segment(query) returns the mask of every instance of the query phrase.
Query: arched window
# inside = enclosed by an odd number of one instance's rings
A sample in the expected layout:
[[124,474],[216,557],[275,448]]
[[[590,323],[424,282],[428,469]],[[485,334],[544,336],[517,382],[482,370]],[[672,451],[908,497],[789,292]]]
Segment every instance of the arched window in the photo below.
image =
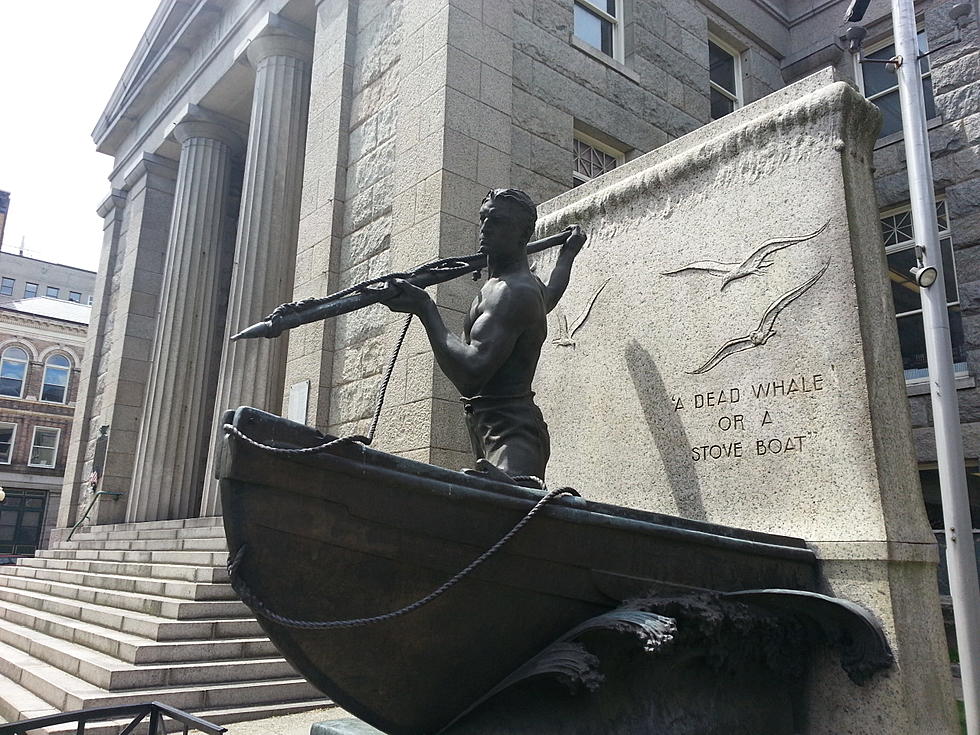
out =
[[18,398],[22,397],[29,359],[26,351],[18,347],[8,347],[2,354],[0,361],[0,396],[14,397]]
[[60,403],[65,403],[66,399],[71,368],[71,364],[66,356],[56,354],[49,357],[45,363],[41,396],[41,401]]

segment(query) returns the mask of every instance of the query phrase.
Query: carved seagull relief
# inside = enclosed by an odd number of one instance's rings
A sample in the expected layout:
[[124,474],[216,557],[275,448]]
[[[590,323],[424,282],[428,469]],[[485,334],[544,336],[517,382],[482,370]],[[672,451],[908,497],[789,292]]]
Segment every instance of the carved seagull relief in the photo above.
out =
[[612,278],[607,278],[599,287],[592,296],[584,309],[569,329],[567,318],[564,313],[559,310],[557,314],[558,334],[551,342],[558,346],[568,346],[575,347],[576,343],[572,338],[577,330],[580,328],[588,317],[595,302],[602,291]]
[[661,273],[666,276],[677,276],[692,272],[702,272],[715,277],[723,277],[721,288],[722,292],[733,281],[752,275],[766,275],[766,269],[772,266],[771,258],[774,253],[789,246],[812,239],[824,231],[829,223],[828,219],[820,228],[806,235],[771,239],[761,245],[740,263],[733,263],[705,260],[692,262],[678,269]]
[[744,336],[731,339],[723,345],[702,365],[687,374],[702,374],[708,372],[728,357],[742,351],[752,349],[766,344],[769,339],[775,334],[774,324],[780,313],[790,304],[801,296],[819,280],[829,267],[829,259],[822,269],[804,283],[786,292],[780,296],[768,306],[756,329]]

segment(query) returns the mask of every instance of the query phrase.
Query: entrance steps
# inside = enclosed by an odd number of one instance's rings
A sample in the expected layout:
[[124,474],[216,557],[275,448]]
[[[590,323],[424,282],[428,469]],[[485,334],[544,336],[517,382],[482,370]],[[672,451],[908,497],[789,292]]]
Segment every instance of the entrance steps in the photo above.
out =
[[[77,531],[69,542],[64,531],[54,533],[51,548],[38,551],[35,557],[19,559],[17,565],[0,567],[0,718],[9,722],[78,709],[159,701],[220,724],[289,714],[332,704],[289,666],[265,635],[247,607],[239,601],[227,580],[227,553],[220,517],[185,520],[99,526]],[[120,728],[109,723],[85,727],[90,735],[114,735]],[[49,733],[74,732],[74,725],[49,729]]]

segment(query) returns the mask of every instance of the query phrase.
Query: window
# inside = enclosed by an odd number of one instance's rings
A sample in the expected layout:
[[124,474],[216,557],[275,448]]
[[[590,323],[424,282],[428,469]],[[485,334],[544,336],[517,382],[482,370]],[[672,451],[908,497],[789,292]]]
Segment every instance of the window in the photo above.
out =
[[45,295],[50,298],[59,298],[60,290],[58,287],[51,286],[47,286],[46,289]]
[[35,467],[54,468],[56,464],[60,430],[55,428],[35,427],[33,437],[30,456],[28,464]]
[[[916,265],[911,212],[906,208],[885,213],[881,219],[881,223],[896,314],[905,378],[909,381],[927,378],[928,372],[920,293],[919,288],[909,269]],[[946,203],[942,200],[937,203],[937,214],[951,341],[955,371],[962,374],[967,371],[965,342],[958,293]]]
[[0,295],[12,296],[15,283],[15,279],[7,277],[2,277],[0,280]]
[[574,36],[608,56],[619,61],[623,61],[623,48],[620,0],[574,0]]
[[740,62],[740,54],[713,37],[708,39],[709,55],[710,115],[712,120],[718,119],[730,113],[743,104]]
[[6,489],[6,500],[0,506],[0,553],[29,555],[35,552],[40,539],[47,494],[40,491]]
[[22,397],[26,374],[29,361],[26,351],[18,347],[10,347],[3,351],[0,361],[0,396],[5,396],[18,398]]
[[68,300],[72,302],[79,303],[81,302],[81,296],[82,296],[80,292],[70,291],[69,293]]
[[37,296],[38,290],[38,283],[26,282],[24,289],[24,298],[33,298]]
[[16,424],[6,423],[0,423],[0,464],[10,464],[11,462],[14,439],[16,432]]
[[573,173],[573,187],[577,186],[584,182],[608,172],[623,163],[625,157],[623,153],[583,133],[576,131],[573,143],[574,156]]
[[[899,132],[902,128],[902,120],[897,78],[896,74],[889,70],[884,63],[860,63],[861,70],[858,75],[864,95],[881,110],[883,117],[880,138]],[[936,111],[928,56],[920,59],[920,69],[927,120],[936,117]],[[877,60],[886,60],[895,56],[895,46],[893,42],[886,45],[872,46],[872,50],[864,52],[858,58]],[[925,32],[921,31],[918,35],[919,53],[923,54],[928,52],[928,43]]]
[[91,295],[89,295],[87,299],[87,305],[91,306],[93,302],[93,296]]
[[46,360],[44,369],[41,396],[41,401],[60,403],[65,403],[71,368],[71,362],[64,355],[53,355]]

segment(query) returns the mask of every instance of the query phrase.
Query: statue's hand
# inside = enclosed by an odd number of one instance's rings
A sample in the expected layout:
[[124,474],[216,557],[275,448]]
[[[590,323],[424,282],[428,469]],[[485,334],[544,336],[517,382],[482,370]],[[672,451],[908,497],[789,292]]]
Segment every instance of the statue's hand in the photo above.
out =
[[410,313],[418,315],[432,299],[427,292],[403,279],[393,279],[388,287],[391,295],[383,299],[382,303],[394,312]]
[[570,226],[570,233],[568,238],[562,247],[563,250],[568,250],[577,256],[587,239],[587,236],[578,224]]

